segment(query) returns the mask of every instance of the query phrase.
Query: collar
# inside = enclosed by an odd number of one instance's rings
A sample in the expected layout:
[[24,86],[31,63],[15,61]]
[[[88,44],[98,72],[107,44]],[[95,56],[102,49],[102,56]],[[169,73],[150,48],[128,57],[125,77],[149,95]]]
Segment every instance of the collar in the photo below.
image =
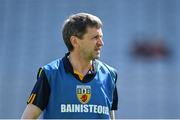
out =
[[93,79],[95,75],[97,70],[96,60],[93,60],[92,63],[92,70],[91,68],[85,76],[84,76],[83,80],[80,80],[79,76],[76,74],[74,72],[72,65],[69,60],[68,55],[69,57],[70,53],[69,51],[68,53],[66,53],[62,60],[63,60],[64,68],[66,73],[70,73],[75,77],[79,79],[77,80],[88,82],[86,81],[90,81],[92,78],[93,76]]
[[63,60],[64,68],[66,72],[74,73],[73,72],[73,68],[68,58],[68,57],[70,54],[70,52],[69,52],[67,53],[66,53],[62,60]]

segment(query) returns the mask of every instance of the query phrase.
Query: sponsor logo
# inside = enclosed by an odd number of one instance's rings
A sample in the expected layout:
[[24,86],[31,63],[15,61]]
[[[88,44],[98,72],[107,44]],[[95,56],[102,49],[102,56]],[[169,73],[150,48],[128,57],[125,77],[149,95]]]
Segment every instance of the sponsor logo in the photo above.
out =
[[91,97],[91,86],[87,85],[77,85],[76,90],[76,94],[79,101],[83,104],[84,104],[88,103]]
[[100,105],[96,105],[90,104],[91,105],[85,104],[61,104],[60,112],[61,111],[63,113],[72,113],[70,112],[76,113],[74,112],[79,113],[87,113],[87,112],[91,113],[102,114],[109,115],[109,108],[105,106]]

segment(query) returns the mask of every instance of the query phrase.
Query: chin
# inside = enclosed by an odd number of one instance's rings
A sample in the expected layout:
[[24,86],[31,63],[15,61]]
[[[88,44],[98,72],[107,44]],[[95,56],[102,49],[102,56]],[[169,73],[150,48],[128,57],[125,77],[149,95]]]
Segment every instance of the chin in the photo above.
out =
[[94,59],[99,59],[100,58],[100,54],[96,55],[95,54]]

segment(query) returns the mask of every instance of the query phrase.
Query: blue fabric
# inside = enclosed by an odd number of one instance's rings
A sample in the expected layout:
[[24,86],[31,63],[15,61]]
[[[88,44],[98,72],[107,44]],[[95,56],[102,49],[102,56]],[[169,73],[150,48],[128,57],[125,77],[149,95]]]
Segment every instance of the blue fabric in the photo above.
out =
[[[77,118],[86,119],[108,119],[110,118],[109,111],[112,107],[113,98],[113,94],[115,89],[115,82],[117,78],[115,70],[111,67],[97,60],[96,59],[97,67],[97,72],[93,80],[89,81],[91,82],[84,83],[78,80],[70,73],[65,71],[63,63],[63,61],[59,59],[50,63],[43,67],[44,72],[45,71],[47,78],[48,79],[51,91],[49,98],[49,102],[46,108],[43,112],[43,118],[54,118],[69,119],[74,118],[79,119]],[[79,86],[81,90],[88,91],[86,95],[89,93],[90,97],[89,96],[89,100],[87,103],[83,103],[78,99],[77,94],[77,90]],[[83,89],[85,88],[89,89],[87,90]]]

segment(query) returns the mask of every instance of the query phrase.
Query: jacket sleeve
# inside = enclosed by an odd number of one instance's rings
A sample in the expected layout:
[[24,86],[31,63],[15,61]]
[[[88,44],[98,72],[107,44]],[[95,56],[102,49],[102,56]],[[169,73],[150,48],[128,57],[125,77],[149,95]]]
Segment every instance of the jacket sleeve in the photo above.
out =
[[27,104],[31,104],[30,103],[35,105],[41,109],[42,110],[44,110],[48,103],[50,92],[50,88],[47,77],[43,69],[44,68],[40,68],[37,75],[37,80],[32,91],[30,96],[27,102]]

